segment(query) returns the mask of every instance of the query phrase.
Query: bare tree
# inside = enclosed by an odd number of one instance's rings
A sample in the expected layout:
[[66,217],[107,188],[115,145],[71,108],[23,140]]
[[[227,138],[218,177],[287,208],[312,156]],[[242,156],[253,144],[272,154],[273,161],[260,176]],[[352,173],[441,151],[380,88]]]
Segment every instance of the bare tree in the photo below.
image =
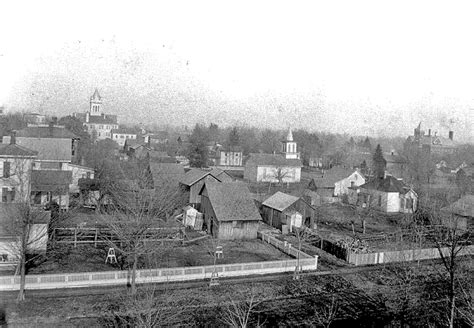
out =
[[284,179],[288,176],[290,172],[283,168],[279,167],[275,169],[274,176],[274,177],[278,182],[279,185],[283,185],[284,181]]
[[172,188],[151,189],[150,176],[146,169],[138,169],[132,180],[125,181],[121,184],[116,184],[114,190],[110,191],[112,203],[103,210],[101,216],[102,222],[110,229],[110,235],[107,240],[110,247],[117,249],[120,254],[126,258],[131,270],[131,293],[136,294],[136,272],[140,256],[147,255],[158,255],[166,250],[166,242],[176,236],[180,230],[176,228],[176,224],[170,218],[175,208],[176,194],[179,190]]
[[260,303],[260,302],[256,300],[255,294],[252,289],[247,296],[242,297],[242,295],[236,298],[234,297],[227,302],[223,307],[224,311],[223,310],[221,321],[230,327],[237,328],[246,328],[252,326],[260,327],[263,324],[258,321],[253,323],[252,316],[257,312],[256,309]]
[[326,303],[321,307],[315,308],[313,316],[311,320],[314,324],[320,325],[326,328],[329,328],[333,322],[337,317],[339,309],[339,305],[336,297],[332,294],[330,301]]

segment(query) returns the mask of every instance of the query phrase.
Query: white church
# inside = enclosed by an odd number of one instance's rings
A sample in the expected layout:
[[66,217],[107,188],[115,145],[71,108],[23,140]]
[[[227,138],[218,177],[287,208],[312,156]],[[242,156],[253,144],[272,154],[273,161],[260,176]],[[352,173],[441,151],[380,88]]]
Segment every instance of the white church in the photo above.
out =
[[247,181],[256,182],[289,183],[293,183],[300,182],[301,178],[301,173],[302,163],[300,159],[300,154],[297,148],[297,143],[294,141],[291,129],[289,129],[285,140],[282,141],[281,153],[275,154],[251,153],[245,165],[244,173],[244,177]]

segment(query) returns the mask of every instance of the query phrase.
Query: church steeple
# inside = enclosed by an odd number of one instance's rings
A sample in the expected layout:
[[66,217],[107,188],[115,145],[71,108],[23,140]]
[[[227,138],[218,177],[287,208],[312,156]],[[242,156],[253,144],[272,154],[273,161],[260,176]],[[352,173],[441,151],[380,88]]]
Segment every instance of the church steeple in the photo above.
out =
[[101,97],[99,93],[97,88],[96,88],[93,94],[90,98],[90,106],[89,115],[94,116],[98,116],[102,115],[102,102]]
[[300,155],[297,151],[297,143],[294,141],[292,132],[291,128],[289,128],[286,140],[282,141],[282,152],[287,159],[300,159]]

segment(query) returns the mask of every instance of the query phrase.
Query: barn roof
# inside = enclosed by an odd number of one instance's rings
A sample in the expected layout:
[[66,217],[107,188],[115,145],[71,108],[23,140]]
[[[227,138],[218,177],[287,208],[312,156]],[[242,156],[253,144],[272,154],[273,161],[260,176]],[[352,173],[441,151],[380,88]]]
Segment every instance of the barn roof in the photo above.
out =
[[299,200],[299,198],[295,196],[283,193],[284,192],[277,192],[265,200],[262,204],[268,207],[273,208],[281,212],[283,211]]
[[16,132],[16,137],[35,138],[65,138],[69,139],[78,138],[76,135],[62,126],[32,126],[25,128]]
[[205,190],[207,190],[208,197],[218,221],[258,221],[262,220],[260,215],[251,196],[250,192],[246,184],[239,182],[227,182],[219,183],[211,182],[205,184],[201,193]]
[[211,175],[219,181],[221,180],[215,176],[211,174],[211,171],[205,171],[200,169],[194,168],[193,168],[185,174],[185,175],[179,182],[187,186],[191,186],[208,175]]
[[[334,167],[318,174],[312,174],[312,177],[317,188],[334,188],[336,182],[340,181],[348,177],[357,170],[338,167]],[[357,172],[362,175],[358,170]]]

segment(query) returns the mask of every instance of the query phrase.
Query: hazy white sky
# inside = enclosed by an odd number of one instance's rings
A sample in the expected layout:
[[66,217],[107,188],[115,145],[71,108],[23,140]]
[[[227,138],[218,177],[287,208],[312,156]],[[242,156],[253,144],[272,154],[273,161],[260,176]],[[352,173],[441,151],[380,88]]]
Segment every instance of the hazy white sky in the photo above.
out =
[[155,121],[159,123],[188,124],[213,120],[221,124],[240,122],[278,127],[294,126],[367,135],[409,133],[420,121],[446,135],[449,128],[455,129],[455,136],[466,140],[471,134],[474,103],[474,21],[473,1],[166,1],[11,1],[3,3],[0,24],[0,100],[6,107],[64,115],[88,108],[88,98],[97,86],[105,99],[106,111],[119,114],[126,121]]

